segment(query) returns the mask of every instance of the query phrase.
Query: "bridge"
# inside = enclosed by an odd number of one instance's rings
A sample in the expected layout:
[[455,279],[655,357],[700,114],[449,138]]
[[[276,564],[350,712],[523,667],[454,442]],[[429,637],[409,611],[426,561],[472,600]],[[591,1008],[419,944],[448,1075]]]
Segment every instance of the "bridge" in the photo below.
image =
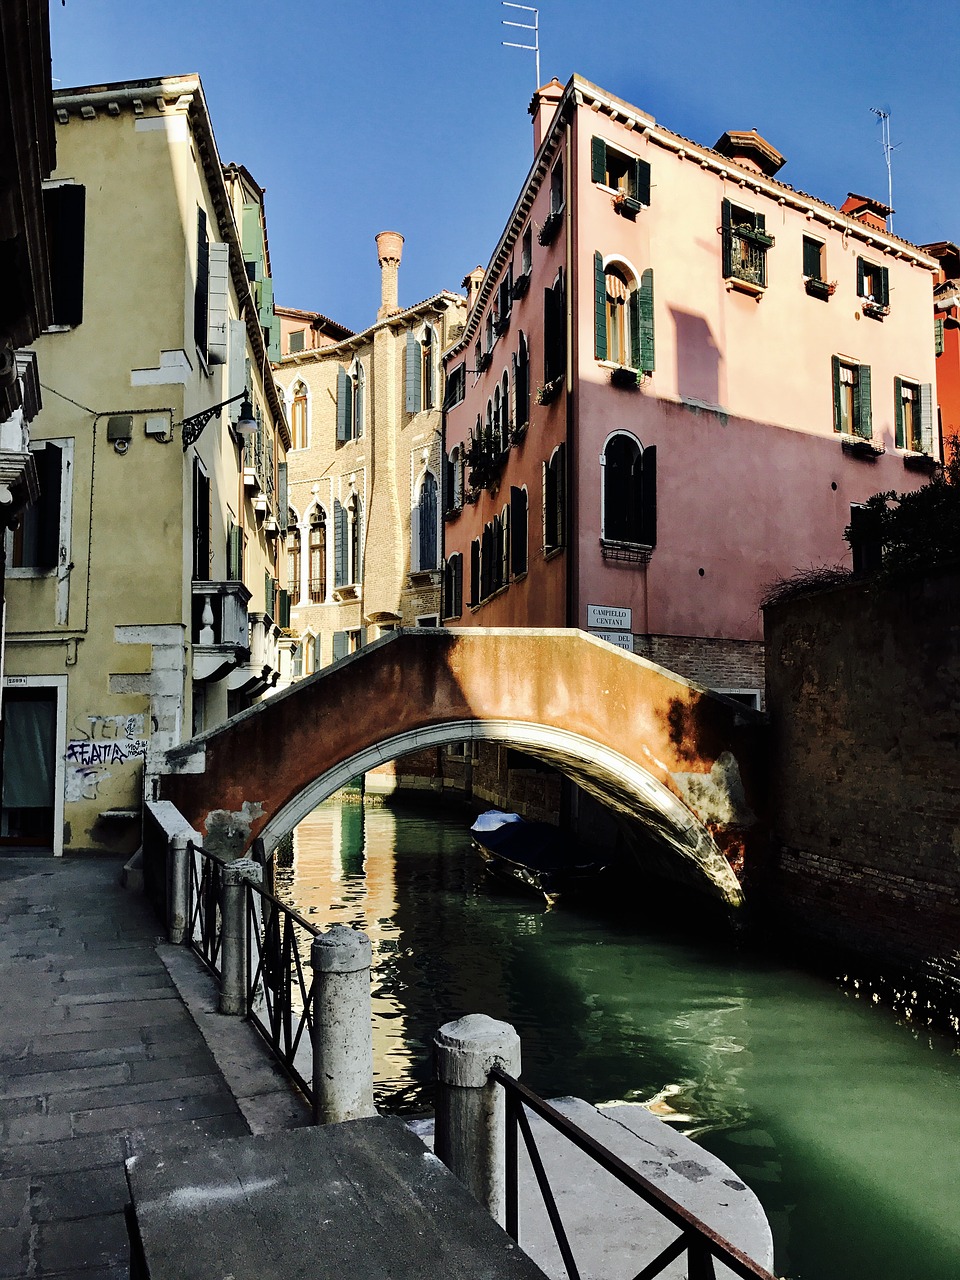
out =
[[765,717],[581,631],[553,629],[430,629],[395,631],[212,730],[169,751],[155,784],[155,798],[170,799],[206,840],[218,832],[233,840],[237,853],[258,836],[271,849],[325,799],[360,773],[409,753],[447,744],[484,741],[509,744],[551,765],[641,830],[651,857],[681,880],[691,881],[733,907],[743,902],[743,882],[762,858],[766,840],[764,764],[768,748]]

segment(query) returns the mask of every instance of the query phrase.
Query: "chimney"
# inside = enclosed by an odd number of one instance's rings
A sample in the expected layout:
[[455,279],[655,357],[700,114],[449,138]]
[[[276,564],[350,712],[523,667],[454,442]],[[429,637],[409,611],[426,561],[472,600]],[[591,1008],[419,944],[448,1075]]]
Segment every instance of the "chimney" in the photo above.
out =
[[883,231],[887,229],[886,217],[895,211],[888,205],[865,196],[849,193],[845,201],[840,207],[840,211],[847,214],[875,230]]
[[534,146],[535,153],[538,151],[555,115],[559,103],[563,96],[563,87],[555,76],[550,82],[536,91],[527,110],[533,118]]
[[461,282],[461,287],[466,291],[467,301],[467,314],[471,312],[483,283],[485,273],[483,267],[478,265],[474,270],[466,275]]
[[383,318],[399,310],[398,295],[398,271],[402,256],[404,237],[399,233],[392,231],[383,231],[376,236],[379,263],[381,270],[381,305],[378,311],[378,318]]
[[714,150],[729,158],[742,167],[772,178],[786,162],[784,156],[755,130],[755,129],[743,131],[726,131],[714,145]]

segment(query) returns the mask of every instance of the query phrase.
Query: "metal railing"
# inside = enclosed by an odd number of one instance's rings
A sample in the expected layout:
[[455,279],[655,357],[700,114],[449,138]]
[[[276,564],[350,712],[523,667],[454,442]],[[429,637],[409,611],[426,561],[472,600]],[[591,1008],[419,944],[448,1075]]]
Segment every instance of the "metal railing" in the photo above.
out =
[[679,1230],[678,1236],[637,1274],[634,1280],[652,1280],[663,1273],[670,1264],[686,1253],[688,1280],[716,1280],[715,1261],[743,1280],[777,1280],[774,1276],[700,1220],[561,1113],[500,1068],[495,1066],[489,1074],[503,1088],[506,1106],[506,1230],[519,1245],[519,1135],[522,1138],[569,1280],[580,1280],[580,1273],[527,1116],[527,1109],[544,1120]]
[[187,845],[187,922],[186,937],[190,946],[214,974],[220,977],[223,934],[223,868],[226,864],[225,860],[205,850],[190,840]]
[[246,972],[246,1005],[249,1021],[263,1038],[276,1059],[313,1105],[312,1052],[313,1048],[315,977],[302,951],[303,941],[309,946],[321,932],[267,889],[248,881],[245,886]]

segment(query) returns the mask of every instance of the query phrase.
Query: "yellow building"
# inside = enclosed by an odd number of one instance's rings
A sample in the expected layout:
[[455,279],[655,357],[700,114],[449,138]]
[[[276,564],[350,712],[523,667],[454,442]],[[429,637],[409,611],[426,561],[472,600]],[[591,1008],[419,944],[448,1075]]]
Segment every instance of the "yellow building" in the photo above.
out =
[[42,495],[7,541],[8,648],[4,695],[8,713],[0,842],[63,850],[137,848],[144,778],[155,755],[249,704],[277,682],[285,596],[277,590],[277,565],[282,562],[288,434],[269,362],[277,347],[261,191],[242,167],[221,167],[200,80],[186,76],[55,92],[58,163],[45,192],[52,249],[54,322],[36,342],[44,384],[43,407],[33,423],[31,445]]
[[291,601],[293,630],[301,637],[296,671],[304,675],[358,648],[364,641],[400,626],[438,625],[440,612],[442,444],[442,351],[460,334],[465,318],[465,298],[445,291],[411,307],[399,307],[398,276],[404,237],[385,231],[376,238],[381,274],[381,302],[375,323],[356,335],[317,313],[277,308],[283,320],[284,352],[275,373],[285,395],[291,438],[286,585]]

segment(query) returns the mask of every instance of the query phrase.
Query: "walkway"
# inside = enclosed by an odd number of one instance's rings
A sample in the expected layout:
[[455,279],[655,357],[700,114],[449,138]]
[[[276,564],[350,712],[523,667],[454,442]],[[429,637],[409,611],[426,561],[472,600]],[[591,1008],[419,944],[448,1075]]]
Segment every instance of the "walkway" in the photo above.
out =
[[[203,1010],[201,985],[197,983],[197,1022],[190,1014],[161,956],[176,950],[158,945],[160,929],[144,898],[120,888],[120,861],[108,857],[59,861],[41,857],[0,859],[0,977],[4,990],[0,1045],[0,1277],[58,1277],[62,1280],[127,1280],[128,1249],[123,1207],[128,1197],[122,1162],[127,1156],[193,1141],[246,1135],[258,1129],[257,1108],[244,1093],[262,1096],[269,1110],[276,1107],[269,1084],[274,1079],[289,1110],[290,1088],[277,1078],[261,1049],[248,1056],[241,1039],[251,1029]],[[220,1070],[198,1026],[206,1017],[225,1041],[217,1050]],[[192,956],[169,956],[173,972],[198,976]],[[223,1074],[235,1076],[232,1090]]]

